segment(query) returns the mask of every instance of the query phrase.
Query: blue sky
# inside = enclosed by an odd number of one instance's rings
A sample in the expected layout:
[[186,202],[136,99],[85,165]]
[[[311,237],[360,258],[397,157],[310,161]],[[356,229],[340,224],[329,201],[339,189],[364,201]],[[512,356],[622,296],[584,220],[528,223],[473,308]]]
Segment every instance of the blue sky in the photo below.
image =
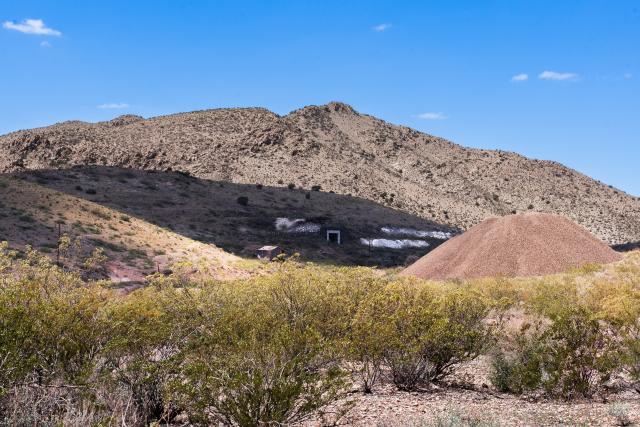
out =
[[333,100],[348,102],[361,112],[441,136],[467,146],[514,151],[535,158],[555,160],[640,197],[640,1],[541,1],[292,1],[0,1],[0,133],[74,119],[96,121],[131,112],[145,117],[199,109],[239,106],[262,106],[282,114],[308,104],[321,104]]

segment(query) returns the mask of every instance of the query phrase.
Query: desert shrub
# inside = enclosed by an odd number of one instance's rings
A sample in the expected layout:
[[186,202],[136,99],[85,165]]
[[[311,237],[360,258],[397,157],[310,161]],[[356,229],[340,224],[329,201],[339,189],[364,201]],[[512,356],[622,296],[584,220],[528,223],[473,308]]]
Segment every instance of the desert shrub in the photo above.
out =
[[[379,323],[377,333],[384,341],[384,361],[389,366],[394,384],[401,390],[414,390],[430,382],[443,380],[460,363],[477,357],[487,343],[491,332],[483,321],[487,314],[487,304],[477,295],[467,290],[439,290],[427,285],[408,282],[399,282],[390,285],[364,303],[364,317]],[[374,342],[370,358],[375,356],[380,349]]]
[[31,381],[41,385],[61,378],[73,382],[84,382],[90,373],[94,359],[104,342],[104,325],[101,321],[100,310],[107,296],[98,288],[85,286],[76,275],[63,272],[53,266],[49,260],[40,256],[29,249],[25,258],[16,267],[27,272],[29,276],[13,281],[3,280],[0,296],[1,353],[5,355],[2,375],[4,388],[16,382]]
[[217,423],[228,425],[285,425],[302,421],[342,396],[345,382],[344,373],[335,365],[326,365],[321,344],[311,332],[305,333],[294,332],[285,327],[276,331],[275,336],[266,343],[256,336],[243,338],[235,337],[233,343],[217,350],[212,357],[208,346],[193,349],[181,371],[183,379],[175,382],[173,390],[180,404],[187,409],[191,421],[204,424]]
[[634,380],[640,380],[640,289],[632,285],[607,286],[606,284],[602,284],[591,291],[595,300],[601,303],[595,308],[599,309],[599,315],[603,320],[612,324],[618,333],[620,362]]
[[90,209],[89,212],[94,215],[101,219],[106,220],[107,220],[111,219],[111,215],[108,211],[97,208],[93,208],[95,209]]
[[236,199],[237,203],[243,206],[247,206],[249,202],[249,198],[246,196],[241,196]]
[[543,378],[541,354],[541,337],[540,324],[525,323],[515,335],[511,338],[511,342],[505,343],[493,354],[492,361],[491,383],[500,391],[520,394],[540,387]]
[[319,191],[321,190],[321,186],[319,185],[313,185],[311,188],[312,191]]
[[[69,402],[89,402],[93,393],[92,376],[101,351],[108,339],[108,325],[104,322],[103,309],[109,299],[109,293],[95,286],[88,286],[75,275],[58,269],[47,259],[28,249],[23,260],[9,262],[10,255],[4,245],[0,251],[0,272],[3,276],[0,282],[0,383],[0,418],[23,411],[38,414],[43,411],[42,418],[56,420]],[[36,406],[24,408],[25,402],[30,402]]]
[[629,413],[629,408],[627,405],[620,403],[614,403],[609,409],[608,413],[615,419],[616,425],[621,426],[628,426],[633,425],[632,419]]
[[24,214],[18,217],[19,221],[28,223],[32,223],[36,221],[35,220],[31,215],[27,214]]
[[295,189],[295,184],[293,183],[289,183],[287,186],[288,189],[291,190]]
[[330,286],[323,286],[318,279],[288,269],[284,264],[282,272],[268,278],[232,284],[214,284],[203,294],[200,302],[201,324],[189,336],[189,341],[180,355],[180,379],[171,383],[172,396],[179,405],[185,408],[192,422],[207,424],[220,423],[231,425],[258,425],[288,424],[301,421],[320,411],[343,395],[346,378],[336,359],[336,346],[329,337],[339,335],[335,328],[342,330],[341,313],[344,309],[339,307],[331,313],[328,307],[332,300]]
[[571,397],[577,394],[584,396],[591,396],[602,382],[606,381],[614,367],[614,362],[612,358],[611,335],[593,314],[585,308],[572,306],[568,308],[553,320],[552,324],[543,336],[544,350],[542,355],[544,368],[549,376],[543,382],[545,389],[552,394],[567,397]]
[[152,420],[169,419],[176,413],[166,393],[167,382],[174,370],[175,356],[185,335],[189,333],[189,324],[197,317],[193,297],[188,293],[167,285],[158,279],[153,288],[141,289],[131,294],[129,298],[111,307],[108,317],[113,326],[112,337],[103,353],[104,361],[99,372],[104,387],[112,394],[123,394],[131,397],[131,417],[138,421],[140,425],[148,425]]
[[96,190],[92,188],[89,188],[85,190],[85,193],[90,195],[94,195],[98,193],[97,192]]
[[569,398],[577,396],[591,397],[619,364],[613,341],[617,333],[610,329],[609,325],[596,317],[593,312],[575,302],[549,318],[543,319],[533,328],[526,324],[515,338],[510,352],[500,353],[494,358],[492,381],[500,390],[520,393],[542,387],[548,395]]
[[393,335],[388,323],[379,322],[371,316],[373,307],[366,306],[358,312],[353,320],[350,331],[348,350],[348,354],[350,358],[354,363],[354,373],[358,376],[362,383],[363,392],[367,393],[371,393],[374,386],[381,376],[382,368],[385,358],[385,353],[388,349],[388,338]]

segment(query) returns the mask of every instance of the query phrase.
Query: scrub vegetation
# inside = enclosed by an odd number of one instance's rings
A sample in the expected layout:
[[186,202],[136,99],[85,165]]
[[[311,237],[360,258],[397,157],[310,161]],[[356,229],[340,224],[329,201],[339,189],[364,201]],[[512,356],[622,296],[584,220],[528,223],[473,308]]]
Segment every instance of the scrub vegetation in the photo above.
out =
[[[434,283],[387,274],[368,268],[330,268],[290,261],[278,263],[273,274],[232,281],[202,280],[194,282],[179,274],[150,276],[148,286],[126,294],[113,289],[105,282],[88,282],[74,272],[58,268],[47,258],[30,249],[18,255],[3,244],[0,256],[0,425],[146,425],[154,421],[190,423],[194,425],[291,425],[313,420],[335,421],[350,408],[350,401],[361,393],[375,393],[384,382],[403,390],[428,392],[434,387],[448,387],[448,380],[462,365],[482,355],[493,360],[492,388],[508,394],[542,393],[549,399],[569,400],[596,396],[613,374],[623,373],[631,381],[640,379],[640,253],[629,253],[623,262],[606,267],[590,266],[558,276],[524,279],[493,278],[466,282]],[[92,263],[104,262],[103,257],[94,256]]]

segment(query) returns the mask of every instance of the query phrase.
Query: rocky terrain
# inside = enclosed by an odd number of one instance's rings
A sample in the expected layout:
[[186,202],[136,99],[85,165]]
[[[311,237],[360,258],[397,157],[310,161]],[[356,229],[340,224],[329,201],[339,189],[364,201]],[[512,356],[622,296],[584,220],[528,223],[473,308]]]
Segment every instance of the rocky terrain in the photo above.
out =
[[187,172],[198,178],[244,184],[315,189],[363,198],[439,223],[465,229],[491,216],[526,211],[549,212],[563,214],[582,225],[610,245],[640,241],[640,199],[597,181],[555,162],[529,159],[513,153],[465,148],[445,140],[361,114],[344,104],[331,103],[323,106],[309,106],[283,116],[258,108],[209,110],[144,119],[136,116],[122,116],[110,121],[95,124],[73,121],[38,129],[16,132],[0,137],[0,172],[17,172],[32,169],[59,169],[88,165],[115,166],[136,169]]
[[[418,257],[439,244],[456,231],[425,219],[363,199],[326,192],[232,183],[202,179],[175,172],[144,171],[100,166],[90,166],[59,170],[28,171],[0,176],[0,241],[6,240],[20,248],[29,243],[44,252],[54,253],[59,231],[81,240],[88,246],[104,247],[110,259],[119,262],[120,269],[128,267],[140,277],[180,260],[196,262],[203,260],[220,277],[239,277],[238,270],[252,272],[265,266],[255,260],[255,251],[263,245],[278,245],[289,255],[300,253],[301,260],[337,265],[365,265],[385,267],[403,266],[408,259]],[[341,244],[326,242],[326,228],[341,230]],[[379,243],[410,243],[405,247],[388,247],[363,244],[362,238]],[[421,232],[426,235],[412,237],[411,232]]]

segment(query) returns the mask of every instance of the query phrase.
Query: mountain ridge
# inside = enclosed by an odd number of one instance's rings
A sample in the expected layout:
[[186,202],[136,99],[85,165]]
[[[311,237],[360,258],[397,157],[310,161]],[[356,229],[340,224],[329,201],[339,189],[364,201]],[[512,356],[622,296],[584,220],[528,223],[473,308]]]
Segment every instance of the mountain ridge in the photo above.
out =
[[530,159],[513,152],[467,148],[446,140],[403,126],[394,125],[369,115],[361,114],[345,103],[332,102],[325,105],[303,107],[282,116],[261,107],[200,110],[145,119],[131,115],[120,116],[108,121],[93,123],[72,121],[30,130],[17,131],[0,137],[0,171],[5,172],[90,165],[111,166],[148,170],[180,171],[202,178],[246,184],[291,185],[357,196],[437,222],[465,229],[489,217],[527,211],[560,213],[583,225],[607,243],[616,244],[640,241],[640,199],[588,177],[555,161]]

